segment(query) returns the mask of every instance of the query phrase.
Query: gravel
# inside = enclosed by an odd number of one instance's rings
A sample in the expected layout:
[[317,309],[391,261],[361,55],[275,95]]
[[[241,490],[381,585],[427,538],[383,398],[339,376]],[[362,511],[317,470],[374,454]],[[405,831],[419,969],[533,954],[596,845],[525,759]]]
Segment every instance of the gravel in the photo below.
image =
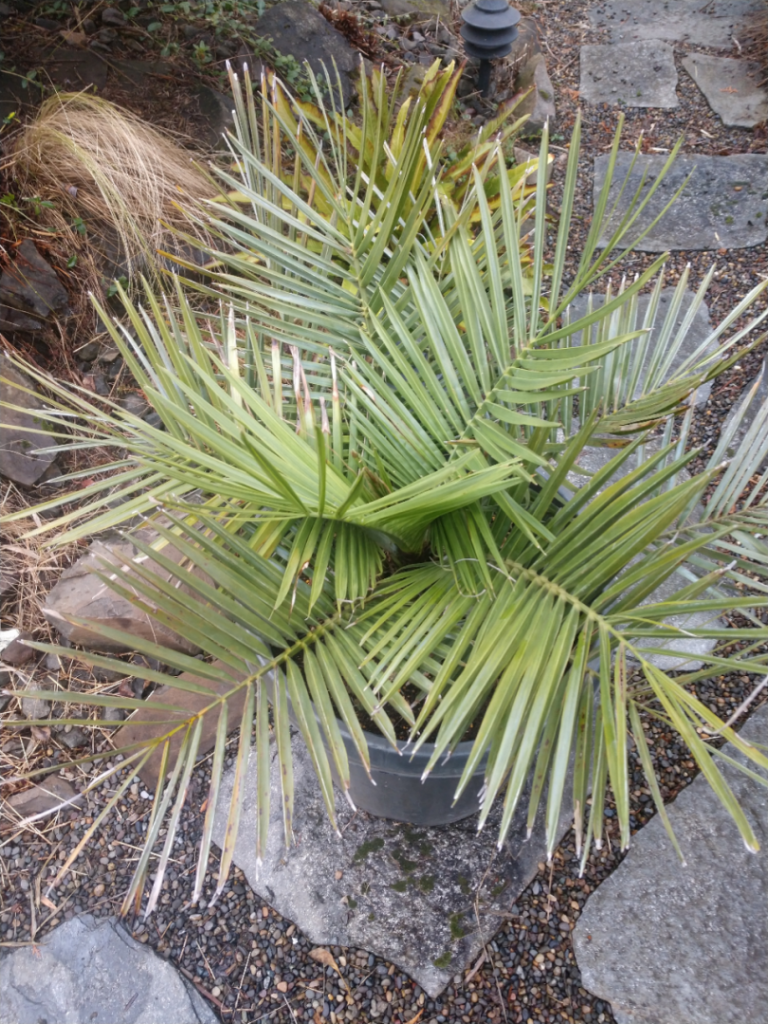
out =
[[[394,1024],[480,1022],[601,1024],[614,1021],[609,1006],[584,990],[573,955],[570,935],[587,897],[622,860],[615,839],[615,810],[609,798],[605,812],[607,842],[590,856],[583,879],[579,877],[572,832],[499,923],[499,932],[485,950],[484,958],[452,983],[438,1000],[431,1000],[394,966],[359,950],[330,947],[342,977],[310,956],[311,945],[290,922],[279,917],[252,892],[241,873],[234,869],[218,904],[190,903],[209,767],[204,763],[195,770],[158,910],[148,921],[130,915],[125,922],[137,940],[149,944],[192,980],[226,1022],[390,1022]],[[46,883],[92,822],[108,795],[100,791],[88,797],[87,814],[65,813],[22,834],[5,829],[0,852],[0,941],[9,944],[41,939],[56,924],[84,911],[100,916],[117,914],[135,864],[149,812],[150,796],[137,780],[103,830],[92,840],[63,883],[46,898]],[[717,154],[765,152],[766,131],[724,127],[680,65],[681,52],[677,52],[680,106],[672,110],[627,109],[624,138],[627,149],[643,130],[645,151],[667,151],[682,134],[685,152]],[[579,44],[604,41],[586,25],[585,0],[560,0],[535,6],[546,27],[545,55],[557,95],[558,119],[552,138],[557,156],[550,202],[557,209],[566,148],[578,106]],[[708,299],[713,324],[768,273],[768,254],[764,248],[736,251],[673,253],[667,265],[667,283],[674,284],[688,264],[694,289],[714,261],[718,271]],[[696,418],[694,437],[706,457],[735,398],[755,375],[766,352],[764,344],[715,382],[709,402]],[[620,111],[606,107],[583,108],[583,181],[577,197],[573,249],[575,263],[592,213],[588,161],[608,149]],[[681,741],[653,721],[647,733],[665,799],[670,800],[695,777],[694,764]],[[695,684],[697,694],[724,718],[733,713],[751,691],[750,677],[733,674]],[[653,815],[653,803],[634,755],[631,784],[632,828],[638,829]],[[650,254],[632,254],[613,270],[612,280],[640,272],[654,260]],[[54,737],[46,754],[51,763],[65,763],[72,754]],[[63,769],[62,774],[82,786],[83,772]],[[218,851],[212,852],[209,894],[213,890]]]

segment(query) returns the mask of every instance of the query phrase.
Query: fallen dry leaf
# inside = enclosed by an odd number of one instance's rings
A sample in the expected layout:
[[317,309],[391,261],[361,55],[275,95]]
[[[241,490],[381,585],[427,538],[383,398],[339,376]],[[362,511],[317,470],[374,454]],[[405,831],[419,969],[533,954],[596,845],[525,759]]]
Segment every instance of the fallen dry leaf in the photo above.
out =
[[72,30],[61,30],[60,35],[67,44],[74,46],[81,46],[85,44],[87,39],[86,33]]
[[418,1011],[416,1015],[406,1022],[406,1024],[416,1024],[421,1018],[424,1012],[423,1008]]
[[310,957],[325,966],[329,966],[338,973],[340,973],[337,963],[328,949],[321,947],[316,947],[309,952]]
[[50,728],[46,727],[34,726],[33,724],[30,728],[32,737],[39,743],[45,743],[49,741],[51,736]]
[[[310,957],[325,966],[331,967],[338,975],[345,989],[350,993],[350,989],[335,960],[329,950],[323,947],[317,947],[309,952]],[[348,1002],[351,1002],[351,997],[348,995]]]

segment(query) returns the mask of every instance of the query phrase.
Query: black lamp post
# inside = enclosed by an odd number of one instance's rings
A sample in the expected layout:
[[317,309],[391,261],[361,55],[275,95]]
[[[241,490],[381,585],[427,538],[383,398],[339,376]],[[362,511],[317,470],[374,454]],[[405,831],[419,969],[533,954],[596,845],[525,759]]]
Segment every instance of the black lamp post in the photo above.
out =
[[462,12],[463,25],[460,31],[465,43],[465,48],[467,55],[481,59],[478,86],[482,97],[487,95],[490,83],[491,61],[509,54],[513,41],[517,34],[517,25],[521,18],[520,12],[509,6],[507,0],[477,0]]

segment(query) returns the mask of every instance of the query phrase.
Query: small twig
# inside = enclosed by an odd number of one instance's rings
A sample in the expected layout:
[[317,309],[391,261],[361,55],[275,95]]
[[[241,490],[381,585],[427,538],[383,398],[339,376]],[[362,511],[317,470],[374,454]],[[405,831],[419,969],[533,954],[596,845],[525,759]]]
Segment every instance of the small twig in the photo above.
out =
[[192,973],[182,966],[178,964],[178,969],[182,972],[201,994],[217,1007],[222,1014],[230,1014],[231,1012],[226,1006],[203,986]]
[[205,963],[207,969],[209,973],[214,984],[216,984],[216,979],[211,968],[208,960],[198,940],[196,940],[196,943]]
[[749,706],[768,685],[768,675],[762,681],[742,703],[722,726],[715,730],[711,730],[704,726],[700,727],[700,730],[710,736],[714,736],[721,735],[724,729],[728,728],[746,711]]

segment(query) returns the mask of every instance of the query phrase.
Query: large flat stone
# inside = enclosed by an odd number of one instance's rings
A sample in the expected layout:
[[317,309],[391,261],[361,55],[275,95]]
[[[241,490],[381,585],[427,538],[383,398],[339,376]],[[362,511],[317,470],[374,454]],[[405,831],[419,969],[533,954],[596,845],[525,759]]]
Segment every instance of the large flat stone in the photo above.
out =
[[111,920],[96,920],[88,914],[65,922],[36,944],[17,949],[0,962],[0,988],[3,994],[0,1006],[0,1024],[171,1024],[217,1024],[218,1018],[199,993],[180,976],[169,963],[147,947],[135,941],[121,925]]
[[[284,844],[277,758],[272,756],[269,840],[263,865],[257,866],[255,846],[257,779],[255,757],[251,758],[246,779],[242,818],[234,858],[254,890],[282,915],[296,923],[315,944],[362,947],[399,965],[432,997],[439,995],[455,974],[476,958],[482,946],[500,927],[503,915],[532,878],[545,854],[544,828],[540,820],[526,843],[527,793],[501,852],[495,849],[502,807],[496,806],[482,832],[477,833],[476,816],[442,827],[412,826],[354,811],[342,800],[337,801],[338,836],[330,825],[307,750],[297,736],[293,740],[295,798],[294,813],[295,846],[286,851]],[[214,840],[222,846],[233,779],[233,769],[223,779],[214,828]],[[558,833],[562,836],[570,821],[563,812]]]
[[[703,302],[698,309],[665,378],[666,381],[688,358],[694,354],[710,335],[712,331],[707,304]],[[675,294],[675,288],[670,287],[662,290],[648,341],[640,378],[634,396],[638,399],[643,393],[644,372],[648,367],[656,351],[661,331]],[[586,315],[589,308],[589,295],[581,294],[574,299],[569,308],[571,322]],[[673,327],[672,339],[674,339],[685,318],[694,296],[693,292],[686,290]],[[638,329],[643,325],[651,296],[646,294],[638,297],[635,326],[629,330]],[[711,381],[696,390],[696,407],[703,407],[707,402],[711,389]],[[592,298],[592,308],[597,309],[603,304],[605,295],[595,294]],[[707,348],[707,354],[715,354],[719,349],[715,340]],[[581,331],[574,334],[573,343],[577,345],[581,344]],[[642,338],[628,343],[635,349],[642,343]],[[585,383],[589,387],[589,378]]]
[[765,72],[758,62],[719,57],[701,53],[686,54],[682,62],[685,69],[703,93],[711,109],[720,116],[724,124],[733,126],[752,127],[768,119],[768,90],[764,86]]
[[583,100],[592,104],[605,103],[637,107],[675,108],[680,104],[676,93],[677,77],[673,46],[657,40],[643,40],[638,42],[619,44],[584,44],[580,52],[580,94]]
[[[738,154],[730,156],[679,156],[625,240],[629,242],[658,216],[690,173],[691,178],[674,204],[636,247],[639,251],[656,252],[671,250],[701,250],[750,247],[764,244],[768,236],[768,188],[768,156],[757,154]],[[597,244],[607,246],[612,231],[624,215],[627,205],[639,186],[643,173],[647,174],[644,191],[649,188],[664,166],[665,155],[641,155],[637,158],[619,207]],[[618,193],[631,164],[633,153],[621,152],[618,157],[609,199],[609,209]],[[596,157],[594,164],[594,195],[595,201],[605,179],[609,156]]]
[[613,42],[626,42],[648,39],[656,39],[729,49],[733,46],[733,36],[741,40],[747,38],[764,10],[763,0],[672,0],[608,0],[593,6],[587,14],[592,27],[609,30]]
[[54,461],[56,452],[44,450],[55,446],[55,440],[47,430],[45,422],[37,415],[43,406],[43,399],[34,393],[32,382],[15,368],[5,354],[0,353],[0,474],[18,484],[29,485],[36,483]]
[[[688,866],[681,866],[657,815],[637,834],[626,858],[589,899],[574,931],[574,948],[584,987],[612,1004],[617,1020],[646,1024],[764,1024],[768,1018],[768,790],[721,761],[723,771],[763,847],[758,854],[748,853],[729,814],[724,809],[701,775],[667,808]],[[768,705],[756,711],[740,734],[753,743],[768,744]],[[743,757],[729,744],[725,752],[743,762]]]

